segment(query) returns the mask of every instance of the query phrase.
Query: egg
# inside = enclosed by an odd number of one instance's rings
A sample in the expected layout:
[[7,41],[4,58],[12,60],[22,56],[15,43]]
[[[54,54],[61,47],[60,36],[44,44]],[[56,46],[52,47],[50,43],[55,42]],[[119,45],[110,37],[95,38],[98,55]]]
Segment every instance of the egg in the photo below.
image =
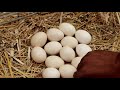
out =
[[76,30],[74,26],[72,24],[68,23],[62,23],[59,25],[59,29],[66,35],[69,36],[73,36],[75,34]]
[[45,68],[47,69],[43,70],[42,75],[43,78],[60,78],[60,72],[55,68]]
[[78,65],[80,62],[82,58],[83,57],[76,57],[72,60],[71,65],[73,65],[76,69],[78,66]]
[[44,48],[47,53],[47,54],[51,55],[55,55],[59,53],[59,52],[62,48],[62,46],[59,42],[55,41],[50,41],[52,42],[47,43]]
[[76,47],[76,52],[80,57],[84,57],[88,52],[92,51],[92,50],[89,45],[83,44],[78,44]]
[[76,39],[80,42],[78,43],[85,44],[89,44],[91,41],[92,37],[91,36],[87,31],[83,30],[77,30],[75,34]]
[[31,40],[31,44],[33,47],[38,46],[42,47],[46,44],[47,40],[47,36],[46,33],[42,32],[40,32],[36,33],[36,34],[32,36]]
[[78,45],[78,41],[76,40],[77,39],[71,36],[67,36],[65,37],[61,40],[62,47],[63,46],[70,46],[68,47],[74,48]]
[[63,65],[64,65],[64,62],[60,57],[56,56],[51,56],[47,57],[47,58],[45,62],[45,65],[48,67],[58,68]]
[[59,41],[64,37],[64,33],[60,30],[56,28],[52,28],[48,30],[47,33],[48,39],[51,41]]
[[60,72],[62,78],[73,78],[74,73],[77,71],[75,67],[70,64],[64,64],[66,65],[62,65],[59,69],[59,73]]
[[75,51],[71,48],[68,46],[63,47],[60,51],[60,56],[63,60],[67,62],[71,62],[74,57],[75,59]]
[[39,47],[34,47],[31,52],[31,56],[34,61],[38,63],[41,63],[45,61],[47,56],[45,50],[43,48]]

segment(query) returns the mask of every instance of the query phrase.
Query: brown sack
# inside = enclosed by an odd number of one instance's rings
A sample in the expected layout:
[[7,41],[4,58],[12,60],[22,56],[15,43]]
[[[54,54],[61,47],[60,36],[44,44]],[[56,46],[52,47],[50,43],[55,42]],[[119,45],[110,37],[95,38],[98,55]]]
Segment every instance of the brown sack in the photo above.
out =
[[92,51],[87,54],[81,61],[78,66],[77,70],[74,74],[74,78],[120,78],[120,53],[116,52],[107,51],[97,50],[96,51]]

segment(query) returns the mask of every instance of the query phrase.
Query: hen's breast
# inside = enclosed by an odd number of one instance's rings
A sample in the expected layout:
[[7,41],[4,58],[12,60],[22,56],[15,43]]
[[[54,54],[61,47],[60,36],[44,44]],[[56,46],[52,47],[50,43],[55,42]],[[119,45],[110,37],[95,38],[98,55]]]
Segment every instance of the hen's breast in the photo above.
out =
[[75,78],[86,77],[100,77],[98,78],[103,77],[120,77],[120,53],[116,52],[107,51],[95,50],[97,51],[92,51],[87,54],[81,61],[78,66],[77,70],[74,75]]

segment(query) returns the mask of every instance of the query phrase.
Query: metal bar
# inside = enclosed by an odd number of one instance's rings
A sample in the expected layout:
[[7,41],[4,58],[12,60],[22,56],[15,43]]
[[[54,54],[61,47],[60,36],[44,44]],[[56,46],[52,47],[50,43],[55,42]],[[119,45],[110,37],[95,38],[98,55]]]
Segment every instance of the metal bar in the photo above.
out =
[[12,13],[14,12],[10,13],[12,12],[8,13],[6,15],[2,14],[4,15],[0,16],[0,18],[5,18],[11,15],[18,14],[18,12],[16,12]]
[[18,17],[14,19],[7,21],[4,22],[4,21],[0,23],[0,26],[6,24],[16,21],[22,19],[26,18],[32,15],[37,14],[37,12],[30,14],[29,15],[24,17],[25,16],[21,17]]

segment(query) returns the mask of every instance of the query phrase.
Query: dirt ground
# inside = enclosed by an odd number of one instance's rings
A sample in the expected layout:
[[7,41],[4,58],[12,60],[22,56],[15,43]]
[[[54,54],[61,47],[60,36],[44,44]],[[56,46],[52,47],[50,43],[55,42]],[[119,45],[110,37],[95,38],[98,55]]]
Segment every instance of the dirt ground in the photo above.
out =
[[43,64],[45,63],[38,64],[33,61],[30,56],[31,47],[30,42],[32,35],[40,31],[44,31],[45,32],[50,28],[54,27],[58,28],[59,24],[63,22],[67,22],[72,24],[75,26],[76,30],[81,29],[87,30],[92,36],[92,42],[88,45],[94,50],[107,50],[111,51],[120,52],[120,13],[118,12],[11,12],[1,12],[0,15],[0,77],[3,78],[30,78],[41,78],[41,74],[42,70],[47,67]]

